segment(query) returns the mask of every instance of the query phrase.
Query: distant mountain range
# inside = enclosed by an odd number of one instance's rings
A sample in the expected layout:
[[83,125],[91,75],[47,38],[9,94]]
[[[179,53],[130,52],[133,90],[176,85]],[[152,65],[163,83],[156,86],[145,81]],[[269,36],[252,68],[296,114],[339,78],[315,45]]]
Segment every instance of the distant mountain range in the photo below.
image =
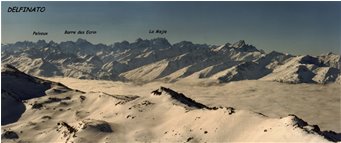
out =
[[147,82],[156,80],[160,81],[173,82],[181,80],[198,80],[202,79],[222,83],[243,80],[265,80],[289,83],[319,83],[323,84],[333,82],[341,83],[340,69],[341,65],[341,60],[340,55],[330,53],[318,56],[312,56],[306,55],[296,56],[275,51],[268,53],[258,49],[254,46],[246,43],[242,40],[232,44],[228,43],[220,46],[203,44],[197,44],[187,41],[171,44],[164,38],[158,38],[149,40],[138,39],[134,42],[130,43],[127,41],[119,42],[109,45],[99,44],[95,45],[83,39],[58,43],[52,41],[48,42],[41,40],[34,42],[25,41],[2,45],[1,58],[2,64],[9,64],[26,73],[37,76],[51,77],[56,76],[70,77],[84,79],[95,79],[124,81]]

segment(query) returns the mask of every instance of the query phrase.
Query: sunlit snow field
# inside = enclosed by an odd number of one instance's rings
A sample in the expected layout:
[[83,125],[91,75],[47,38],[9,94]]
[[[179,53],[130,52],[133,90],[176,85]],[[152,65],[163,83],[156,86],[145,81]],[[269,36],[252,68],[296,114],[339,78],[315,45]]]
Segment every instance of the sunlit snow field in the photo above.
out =
[[310,124],[317,124],[323,130],[332,130],[337,132],[341,132],[341,107],[340,103],[341,93],[341,89],[339,84],[330,84],[326,85],[314,84],[288,84],[275,82],[255,80],[249,80],[226,83],[227,84],[210,84],[208,87],[207,84],[196,83],[189,81],[181,81],[174,83],[153,82],[145,84],[128,83],[108,81],[98,80],[83,80],[71,78],[46,78],[49,80],[60,82],[71,88],[77,89],[88,92],[89,91],[99,91],[111,94],[149,96],[150,92],[162,86],[171,88],[195,100],[210,106],[226,106],[258,112],[270,117],[284,117],[290,114],[294,114],[308,122]]

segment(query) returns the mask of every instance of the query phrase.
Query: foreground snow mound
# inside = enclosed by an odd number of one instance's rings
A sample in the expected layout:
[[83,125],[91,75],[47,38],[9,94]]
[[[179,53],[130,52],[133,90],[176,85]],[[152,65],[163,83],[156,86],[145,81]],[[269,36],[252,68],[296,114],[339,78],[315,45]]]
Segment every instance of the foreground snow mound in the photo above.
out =
[[[114,95],[102,92],[78,92],[73,90],[66,92],[52,92],[40,97],[28,99],[19,103],[26,108],[19,119],[10,124],[2,125],[2,141],[7,142],[13,141],[16,142],[320,142],[341,141],[341,135],[331,131],[321,131],[317,125],[312,126],[294,115],[290,115],[280,119],[274,118],[270,118],[262,114],[244,110],[239,110],[229,107],[209,107],[169,88],[162,87],[152,92],[152,96],[122,95]],[[11,107],[1,108],[3,112]],[[23,94],[21,89],[15,94]],[[16,103],[17,99],[11,99],[12,103]],[[12,94],[8,92],[4,92],[6,96]],[[24,76],[18,76],[19,78],[28,78]],[[2,80],[6,83],[12,81],[6,80]]]
[[290,114],[290,115],[284,118],[281,118],[281,122],[288,126],[293,126],[293,127],[302,129],[305,132],[311,134],[315,134],[323,136],[327,139],[331,141],[340,141],[341,139],[341,135],[340,133],[336,133],[332,131],[321,131],[319,127],[316,125],[310,125],[305,121],[296,116],[297,115]]

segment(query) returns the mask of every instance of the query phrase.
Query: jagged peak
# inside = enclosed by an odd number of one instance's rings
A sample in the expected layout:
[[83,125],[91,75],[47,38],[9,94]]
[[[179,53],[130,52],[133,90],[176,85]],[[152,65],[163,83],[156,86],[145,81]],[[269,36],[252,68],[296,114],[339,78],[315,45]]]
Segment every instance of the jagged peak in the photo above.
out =
[[38,39],[37,44],[47,44],[45,40],[43,39],[39,40]]
[[134,41],[136,42],[140,42],[145,41],[141,38],[139,38]]
[[145,47],[143,46],[149,46],[150,42],[150,41],[146,39],[147,40],[141,39],[143,38],[139,38],[135,40],[136,41],[130,44],[132,45],[141,46]]
[[188,45],[192,45],[194,44],[190,41],[182,41],[174,44]]
[[340,55],[332,52],[328,52],[328,53],[321,54],[320,56],[340,56]]
[[13,45],[18,46],[32,46],[35,44],[31,41],[24,40],[26,41],[19,41],[13,44]]
[[85,39],[79,38],[78,38],[76,41],[76,43],[89,43],[92,44]]
[[239,41],[234,43],[233,45],[232,43],[232,47],[237,48],[241,48],[245,46],[246,45],[244,40],[239,40]]
[[121,42],[116,42],[111,46],[114,48],[125,48],[129,47],[130,43],[127,41],[125,40]]
[[264,56],[269,57],[275,57],[284,56],[291,57],[293,56],[287,53],[283,53],[275,51],[272,51]]
[[[149,39],[145,39],[139,38],[135,40],[135,43],[144,42],[160,42],[169,43],[167,39],[162,37],[156,37],[158,38]],[[124,42],[123,40],[122,42]]]
[[231,43],[227,43],[222,46],[229,47],[231,46]]
[[171,45],[167,39],[166,38],[162,38],[158,37],[160,38],[155,38],[150,40],[153,45],[160,45],[167,46],[171,46]]
[[272,51],[266,55],[286,55],[283,53],[275,51]]
[[52,45],[53,43],[53,45],[56,44],[58,44],[52,40],[50,40],[48,44]]
[[159,37],[155,38],[149,40],[151,41],[159,41],[168,42],[168,40],[166,38],[162,37]]
[[296,125],[301,128],[308,125],[308,123],[300,118],[293,114],[289,114],[287,117],[281,118],[282,121],[288,124],[291,124],[295,126]]
[[266,53],[263,51],[259,51],[255,46],[246,44],[247,43],[243,40],[240,40],[236,42],[231,45],[230,43],[227,43],[224,45],[220,47],[223,47],[224,50],[225,46],[227,48],[231,48],[240,52],[253,52],[257,51],[262,53]]
[[174,47],[180,47],[178,48],[188,47],[192,47],[194,44],[192,42],[188,41],[183,41],[173,44]]
[[315,57],[308,55],[305,55],[297,57],[299,58],[299,63],[304,64],[309,64],[320,65],[319,59]]
[[228,49],[232,48],[231,47],[231,43],[228,43],[215,47],[213,51],[220,51]]
[[328,52],[327,55],[336,55],[332,52]]
[[140,48],[153,47],[158,47],[162,48],[171,46],[171,45],[166,38],[159,38],[149,39],[151,40],[145,39],[145,40],[141,38],[139,38],[134,42],[130,44],[134,47]]

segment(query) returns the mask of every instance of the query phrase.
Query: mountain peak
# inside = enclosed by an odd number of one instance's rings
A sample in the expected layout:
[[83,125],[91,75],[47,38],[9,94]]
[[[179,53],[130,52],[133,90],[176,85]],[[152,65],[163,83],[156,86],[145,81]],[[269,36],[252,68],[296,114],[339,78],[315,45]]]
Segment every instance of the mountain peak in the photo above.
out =
[[186,47],[194,45],[192,42],[188,41],[182,41],[178,43],[176,43],[172,46],[181,47]]
[[244,40],[239,40],[239,41],[234,43],[234,44],[231,45],[233,46],[229,45],[230,48],[233,48],[239,51],[246,52],[253,52],[257,51],[263,53],[265,52],[263,51],[259,51],[255,46],[246,44]]
[[149,39],[151,40],[145,39],[145,40],[141,38],[138,38],[134,43],[130,43],[135,46],[132,47],[137,47],[141,48],[152,47],[163,48],[171,46],[171,45],[166,38],[159,38]]
[[52,40],[51,41],[50,40],[48,44],[58,44]]
[[333,53],[333,52],[329,52],[323,55],[337,55]]
[[130,44],[128,41],[125,40],[121,42],[115,42],[113,45],[113,47],[118,48],[128,48]]
[[233,44],[232,47],[236,48],[240,48],[245,46],[246,45],[244,40],[239,40],[239,41]]
[[76,43],[91,43],[86,40],[86,39],[78,38],[76,41]]
[[167,39],[165,38],[157,38],[149,40],[152,42],[150,43],[154,45],[165,46],[171,46],[171,45]]
[[38,40],[37,43],[40,44],[46,44],[46,41],[44,40]]
[[144,40],[141,38],[139,38],[135,40],[136,43],[141,42]]

